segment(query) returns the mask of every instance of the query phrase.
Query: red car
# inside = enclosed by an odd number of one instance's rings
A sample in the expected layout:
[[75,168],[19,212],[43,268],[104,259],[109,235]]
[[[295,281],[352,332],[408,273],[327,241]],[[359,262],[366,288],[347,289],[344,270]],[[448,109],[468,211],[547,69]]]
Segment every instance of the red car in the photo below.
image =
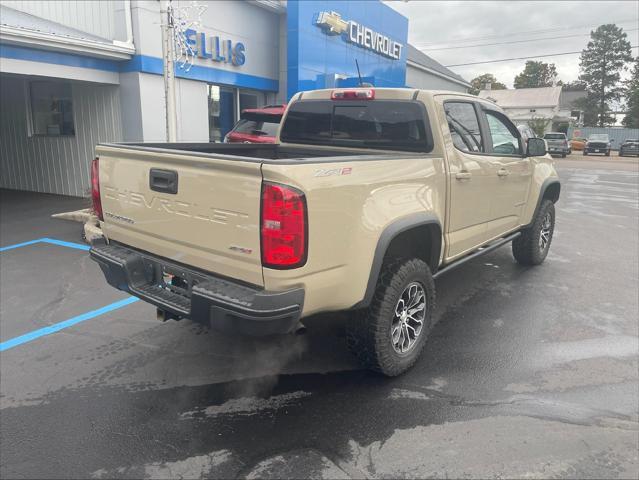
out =
[[224,142],[229,143],[275,143],[276,134],[284,112],[287,105],[269,105],[258,109],[246,109],[242,111],[241,118],[229,133],[224,137]]

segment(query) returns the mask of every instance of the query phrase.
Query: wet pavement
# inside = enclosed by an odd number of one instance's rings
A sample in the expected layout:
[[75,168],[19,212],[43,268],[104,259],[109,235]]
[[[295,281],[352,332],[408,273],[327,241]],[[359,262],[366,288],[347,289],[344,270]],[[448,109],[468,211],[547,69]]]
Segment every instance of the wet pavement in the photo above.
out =
[[[558,225],[548,259],[542,267],[524,268],[514,263],[508,246],[476,260],[437,280],[438,302],[436,324],[420,361],[403,377],[388,379],[360,370],[344,346],[341,314],[310,319],[307,335],[260,339],[224,337],[183,321],[158,323],[153,308],[140,301],[114,309],[54,333],[34,338],[0,352],[0,477],[5,478],[201,478],[373,478],[474,477],[638,478],[639,472],[638,286],[639,270],[639,168],[636,162],[570,158],[556,160],[564,189],[557,210]],[[99,270],[83,251],[54,244],[40,243],[0,252],[0,343],[128,298],[105,284]],[[47,218],[50,213],[85,207],[84,200],[2,191],[0,246],[46,237],[80,243],[80,225]]]

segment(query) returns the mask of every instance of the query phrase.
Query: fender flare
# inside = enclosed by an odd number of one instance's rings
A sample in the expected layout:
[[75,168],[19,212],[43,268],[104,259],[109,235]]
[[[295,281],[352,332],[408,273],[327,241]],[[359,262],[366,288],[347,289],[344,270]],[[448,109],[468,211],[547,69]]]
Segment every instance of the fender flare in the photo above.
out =
[[553,185],[557,185],[558,189],[557,199],[552,203],[556,203],[559,199],[561,192],[561,183],[558,178],[553,177],[545,180],[540,188],[536,206],[530,223],[524,226],[524,228],[530,227],[534,221],[541,206],[542,201],[545,197],[545,194],[549,187]]
[[[364,308],[370,304],[373,298],[385,255],[393,239],[402,233],[413,228],[428,225],[436,225],[439,231],[438,235],[431,234],[431,245],[436,247],[432,249],[429,264],[438,266],[440,258],[442,243],[441,239],[442,229],[440,221],[435,215],[427,213],[415,213],[397,220],[386,226],[379,237],[375,251],[364,297],[361,301],[355,304],[352,309]],[[435,273],[436,267],[430,267],[433,269],[432,273]]]

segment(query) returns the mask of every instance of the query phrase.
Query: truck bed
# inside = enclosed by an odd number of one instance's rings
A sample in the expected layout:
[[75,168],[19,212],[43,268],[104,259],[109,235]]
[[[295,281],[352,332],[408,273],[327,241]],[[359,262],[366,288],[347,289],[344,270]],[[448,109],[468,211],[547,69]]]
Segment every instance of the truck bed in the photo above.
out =
[[130,143],[118,143],[100,144],[104,146],[134,150],[153,151],[165,153],[179,154],[180,151],[190,155],[210,156],[220,159],[237,157],[243,161],[266,163],[282,163],[282,161],[303,162],[311,162],[315,163],[336,161],[336,157],[346,157],[342,160],[368,160],[377,159],[381,160],[401,156],[415,155],[407,152],[387,152],[371,149],[356,149],[339,147],[287,145],[283,144],[244,144],[222,143],[186,143],[182,142],[174,143],[161,142],[157,143],[147,142],[134,142]]

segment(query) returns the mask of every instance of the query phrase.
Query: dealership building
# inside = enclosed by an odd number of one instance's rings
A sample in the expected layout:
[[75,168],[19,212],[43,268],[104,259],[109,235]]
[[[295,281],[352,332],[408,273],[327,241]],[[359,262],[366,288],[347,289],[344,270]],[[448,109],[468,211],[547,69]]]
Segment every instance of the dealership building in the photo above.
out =
[[[161,2],[156,0],[46,1],[0,1],[0,188],[5,188],[85,197],[89,184],[89,168],[96,143],[127,141],[164,141],[166,137],[166,113],[164,85]],[[356,86],[361,80],[378,87],[403,87],[465,91],[471,86],[462,78],[407,43],[409,20],[381,1],[263,0],[197,2],[206,8],[196,9],[191,1],[173,0],[172,4],[185,23],[182,41],[190,55],[175,64],[176,88],[177,141],[220,142],[246,108],[285,103],[299,90]]]

